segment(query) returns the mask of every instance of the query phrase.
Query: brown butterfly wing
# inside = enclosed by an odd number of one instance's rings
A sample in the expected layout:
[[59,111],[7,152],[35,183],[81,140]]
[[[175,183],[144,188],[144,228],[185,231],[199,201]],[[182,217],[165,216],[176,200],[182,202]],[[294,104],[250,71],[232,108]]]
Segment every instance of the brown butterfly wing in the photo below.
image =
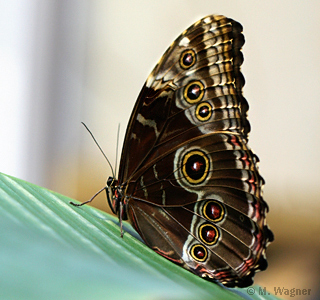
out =
[[[241,32],[243,27],[238,23],[222,16],[208,16],[192,25],[175,40],[162,57],[148,78],[139,96],[134,108],[128,125],[120,163],[119,181],[124,182],[131,176],[146,162],[148,154],[144,151],[134,151],[138,149],[147,149],[152,150],[158,144],[166,144],[169,148],[179,135],[179,141],[193,136],[194,133],[201,134],[201,127],[211,131],[224,130],[242,132],[245,138],[250,130],[250,125],[246,118],[248,105],[241,92],[244,83],[244,79],[240,71],[240,66],[243,61],[243,56],[240,50],[244,43],[244,38]],[[188,83],[201,78],[205,90],[202,101],[210,99],[214,106],[214,113],[221,116],[205,123],[195,124],[191,122],[184,112],[194,110],[196,106],[180,100]],[[191,49],[196,55],[195,63],[187,69],[181,66],[182,54]],[[195,127],[200,127],[200,131]]]
[[258,159],[247,146],[247,137],[250,127],[247,117],[248,104],[242,94],[244,79],[240,71],[243,58],[240,50],[244,42],[241,25],[233,20],[220,16],[209,16],[197,22],[181,34],[165,53],[149,77],[140,94],[129,122],[121,159],[119,175],[119,183],[123,191],[129,220],[147,244],[158,253],[200,276],[211,278],[229,286],[246,286],[252,283],[252,278],[255,272],[266,268],[265,250],[268,243],[273,237],[266,224],[265,217],[268,208],[262,197],[263,180],[258,171]]
[[[156,163],[142,174],[139,181],[129,183],[128,194],[132,196],[128,203],[128,215],[131,222],[149,246],[159,253],[199,275],[215,279],[229,286],[246,286],[252,283],[252,278],[256,270],[266,269],[265,250],[268,242],[272,240],[272,235],[265,223],[265,218],[268,208],[261,196],[261,189],[263,180],[258,173],[257,166],[257,158],[247,147],[244,140],[240,136],[228,133],[215,133],[191,141],[175,150]],[[193,177],[197,180],[192,170],[187,168],[187,164],[182,163],[185,156],[201,149],[207,159],[208,171],[200,174],[204,177],[201,182],[196,183],[192,182]],[[193,251],[198,246],[199,256]],[[209,239],[214,237],[214,242]],[[200,255],[204,255],[204,261]]]

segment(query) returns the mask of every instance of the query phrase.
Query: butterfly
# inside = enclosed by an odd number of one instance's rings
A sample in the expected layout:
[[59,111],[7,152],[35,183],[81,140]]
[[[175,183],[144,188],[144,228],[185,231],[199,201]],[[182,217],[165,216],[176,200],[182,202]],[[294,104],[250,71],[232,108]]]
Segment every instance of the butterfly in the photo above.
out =
[[258,158],[250,149],[248,145],[249,122],[247,118],[248,104],[241,91],[245,81],[240,69],[244,59],[241,50],[244,43],[241,24],[224,16],[210,15],[198,21],[186,30],[174,41],[161,58],[147,79],[136,102],[127,127],[120,163],[118,179],[110,177],[107,182],[107,196],[112,211],[119,216],[120,222],[128,220],[148,246],[164,257],[203,278],[220,283],[229,287],[245,287],[252,284],[255,272],[266,269],[267,263],[265,253],[267,245],[273,240],[273,235],[266,223],[267,204],[262,198],[262,188],[265,183],[258,170]]

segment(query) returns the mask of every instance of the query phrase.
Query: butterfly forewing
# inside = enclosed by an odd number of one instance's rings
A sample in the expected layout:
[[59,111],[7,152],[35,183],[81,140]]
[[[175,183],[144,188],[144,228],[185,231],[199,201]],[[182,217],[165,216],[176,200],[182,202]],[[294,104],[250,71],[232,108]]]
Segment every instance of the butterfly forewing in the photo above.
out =
[[258,171],[258,159],[247,145],[248,134],[250,127],[247,117],[248,103],[242,95],[244,80],[240,70],[243,59],[241,51],[244,41],[241,24],[222,16],[209,16],[197,22],[185,31],[176,39],[165,53],[148,78],[139,96],[130,119],[126,134],[120,163],[119,182],[114,200],[123,202],[126,216],[145,241],[147,245],[163,256],[200,276],[210,278],[229,286],[246,286],[251,284],[255,271],[266,268],[265,250],[268,243],[273,237],[266,224],[265,217],[269,208],[262,197],[263,180]]

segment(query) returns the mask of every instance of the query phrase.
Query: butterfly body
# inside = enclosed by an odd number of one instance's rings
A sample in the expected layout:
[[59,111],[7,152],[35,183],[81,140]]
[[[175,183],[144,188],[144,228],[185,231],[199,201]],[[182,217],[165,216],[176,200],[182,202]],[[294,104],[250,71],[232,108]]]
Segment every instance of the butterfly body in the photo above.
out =
[[241,24],[222,16],[208,16],[195,23],[178,37],[167,50],[146,81],[135,105],[128,125],[121,157],[118,180],[109,177],[108,184],[108,199],[113,212],[119,215],[120,220],[128,219],[149,247],[161,255],[200,276],[220,282],[227,286],[247,286],[251,284],[254,273],[267,267],[265,252],[267,246],[273,239],[272,232],[267,228],[265,216],[269,208],[262,197],[262,187],[264,182],[258,171],[258,159],[247,144],[250,125],[247,119],[248,103],[241,93],[244,82],[240,69],[243,59],[241,51],[244,41]]

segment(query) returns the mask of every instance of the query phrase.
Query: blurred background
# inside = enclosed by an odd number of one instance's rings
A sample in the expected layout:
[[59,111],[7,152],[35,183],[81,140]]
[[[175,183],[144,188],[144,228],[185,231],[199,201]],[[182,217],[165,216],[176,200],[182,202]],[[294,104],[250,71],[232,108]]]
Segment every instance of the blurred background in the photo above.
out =
[[[246,41],[243,51],[245,60],[242,70],[246,80],[244,94],[250,104],[249,117],[252,128],[249,144],[261,159],[260,170],[266,181],[265,197],[270,207],[268,222],[275,235],[275,241],[268,250],[269,269],[256,276],[255,282],[273,292],[275,288],[311,289],[311,295],[298,299],[319,299],[320,269],[320,203],[318,197],[320,190],[319,132],[320,128],[320,21],[319,17],[320,1],[226,1],[184,0],[140,1],[28,0],[0,0],[0,142],[0,171],[48,188],[81,201],[88,199],[103,186],[111,172],[105,160],[80,122],[86,122],[111,162],[115,166],[117,126],[120,122],[120,152],[127,123],[137,96],[151,70],[172,41],[192,23],[209,14],[223,14],[243,24]],[[100,195],[93,205],[108,211],[105,195]],[[281,298],[291,298],[283,294]]]

